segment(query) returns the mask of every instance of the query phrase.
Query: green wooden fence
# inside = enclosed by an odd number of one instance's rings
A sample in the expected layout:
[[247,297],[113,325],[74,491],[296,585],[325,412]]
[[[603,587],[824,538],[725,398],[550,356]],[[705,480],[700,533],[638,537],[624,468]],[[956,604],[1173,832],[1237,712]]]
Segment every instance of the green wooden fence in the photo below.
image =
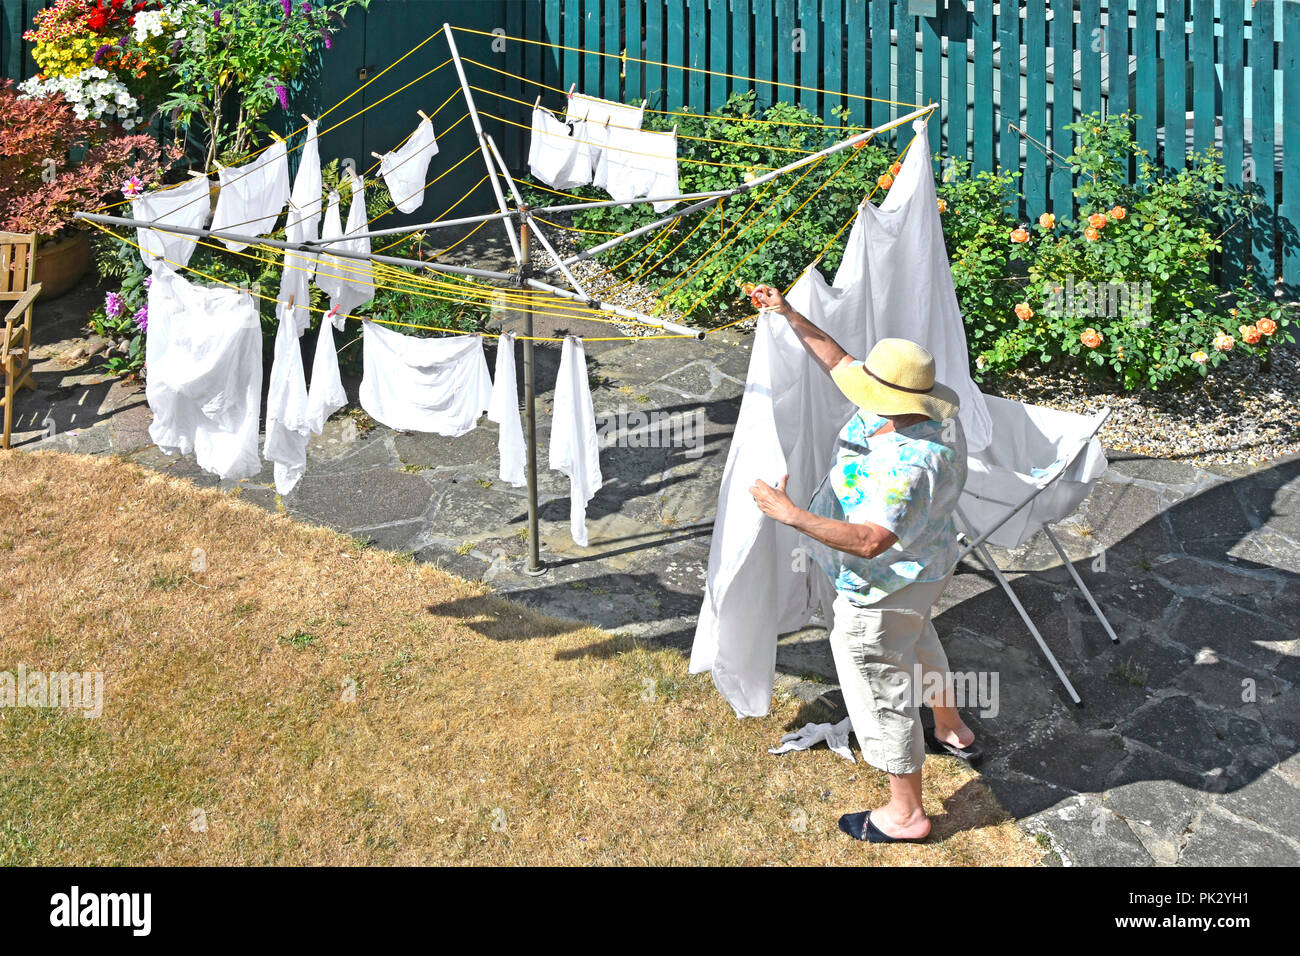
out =
[[[631,102],[647,98],[653,108],[709,110],[733,92],[754,89],[762,102],[793,101],[833,124],[837,107],[847,108],[851,125],[876,125],[911,109],[888,101],[941,104],[930,141],[937,154],[969,157],[977,169],[1021,169],[1025,219],[1047,210],[1071,215],[1073,182],[1061,160],[1073,147],[1065,125],[1084,112],[1134,110],[1139,143],[1171,168],[1185,166],[1189,151],[1217,144],[1223,151],[1229,185],[1259,194],[1267,214],[1228,233],[1222,262],[1225,279],[1235,279],[1247,263],[1263,278],[1281,277],[1293,296],[1300,283],[1300,0],[767,0],[373,0],[368,14],[354,13],[330,58],[318,98],[331,103],[357,87],[357,70],[390,63],[443,22],[544,42],[540,45],[461,35],[477,59],[501,72],[473,69],[475,85],[506,92],[520,104],[488,97],[479,105],[504,119],[527,124],[528,108],[538,96],[555,108],[568,88]],[[428,103],[448,84],[443,70],[436,91],[411,88],[399,109],[378,108],[338,144],[351,156],[387,149],[410,121],[406,101]],[[19,34],[45,0],[3,0],[0,41],[4,75],[21,77],[32,70]],[[513,167],[523,166],[527,132],[507,123],[487,122]],[[427,60],[446,54],[441,46],[410,66],[428,70]]]

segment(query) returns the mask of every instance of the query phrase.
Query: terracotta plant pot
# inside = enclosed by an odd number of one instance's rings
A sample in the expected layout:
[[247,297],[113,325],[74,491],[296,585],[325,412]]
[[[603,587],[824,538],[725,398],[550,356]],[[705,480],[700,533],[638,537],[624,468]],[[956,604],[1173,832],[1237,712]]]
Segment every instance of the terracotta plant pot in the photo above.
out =
[[33,273],[34,280],[42,284],[41,300],[45,301],[56,298],[76,286],[85,275],[90,265],[92,256],[89,235],[85,232],[78,232],[69,238],[51,242],[44,242],[38,245]]

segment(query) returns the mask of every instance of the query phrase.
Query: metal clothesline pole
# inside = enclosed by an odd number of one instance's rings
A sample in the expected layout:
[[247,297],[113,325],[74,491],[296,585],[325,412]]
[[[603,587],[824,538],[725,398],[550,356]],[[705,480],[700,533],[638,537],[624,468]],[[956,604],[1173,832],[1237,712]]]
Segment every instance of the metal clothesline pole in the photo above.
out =
[[222,230],[200,229],[93,213],[77,212],[73,218],[106,225],[151,229],[164,233],[197,238],[212,238],[252,245],[264,245],[314,256],[326,254],[331,256],[434,271],[458,275],[466,275],[512,283],[517,281],[517,275],[508,273],[370,253],[359,253],[346,250],[336,250],[325,253],[307,243],[284,241],[229,232]]
[[[445,22],[443,28],[466,101],[469,115],[477,137],[481,153],[490,176],[491,184],[500,211],[503,215],[509,212],[499,183],[493,171],[485,135],[467,77],[452,32],[450,24]],[[518,263],[522,266],[525,261],[520,247],[519,240],[510,224],[503,221],[511,247]]]
[[[535,364],[533,335],[534,331],[534,318],[531,299],[527,299],[524,306],[525,339],[523,343],[524,357],[524,380],[526,431],[526,470],[528,501],[528,562],[525,573],[535,576],[543,574],[547,570],[540,560],[536,439]],[[531,231],[526,204],[519,206],[523,215],[520,222],[520,238],[524,264],[519,272],[522,278],[529,272],[530,240]]]
[[516,218],[519,212],[512,210],[501,212],[431,222],[406,226],[356,232],[335,237],[312,240],[310,244],[323,245],[358,238],[379,238],[393,235],[420,232],[432,229],[485,222],[500,219]]
[[[600,310],[625,317],[641,323],[680,335],[687,336],[702,340],[705,336],[705,331],[681,325],[657,318],[624,307],[603,302],[593,301],[593,305]],[[525,277],[525,284],[532,288],[566,298],[584,301],[577,293],[563,289],[532,277]]]

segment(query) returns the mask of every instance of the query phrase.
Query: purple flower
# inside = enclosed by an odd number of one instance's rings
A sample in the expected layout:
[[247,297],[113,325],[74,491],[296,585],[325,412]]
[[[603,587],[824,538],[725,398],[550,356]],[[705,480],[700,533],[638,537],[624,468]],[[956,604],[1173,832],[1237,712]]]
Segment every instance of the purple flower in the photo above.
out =
[[311,12],[311,4],[308,2],[303,2],[300,8],[303,13],[307,14]]
[[124,306],[123,300],[119,294],[115,292],[109,292],[106,297],[105,302],[105,311],[106,317],[110,320],[116,320],[122,313]]
[[221,10],[215,10],[213,16],[214,27],[219,27],[221,18]]
[[146,303],[136,312],[133,317],[140,331],[142,332],[146,331],[148,322],[148,307]]
[[283,85],[277,84],[275,87],[275,91],[283,110],[288,111],[289,109],[289,102],[287,88]]
[[125,197],[129,199],[136,199],[144,193],[144,183],[137,177],[133,176],[124,182],[122,188],[122,192]]
[[152,276],[147,276],[144,281],[144,286],[147,290],[151,287],[152,281]]
[[291,17],[293,10],[292,0],[281,0],[282,7],[286,18]]
[[332,49],[332,42],[330,34],[326,32],[324,35],[324,44],[326,49],[328,50]]
[[96,65],[100,65],[105,54],[114,48],[112,44],[104,44],[97,49],[93,57],[93,61]]

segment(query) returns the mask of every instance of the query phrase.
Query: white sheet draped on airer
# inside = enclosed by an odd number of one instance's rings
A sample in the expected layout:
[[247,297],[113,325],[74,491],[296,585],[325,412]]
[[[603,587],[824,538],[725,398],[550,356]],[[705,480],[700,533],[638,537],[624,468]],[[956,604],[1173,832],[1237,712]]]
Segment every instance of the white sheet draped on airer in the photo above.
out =
[[[345,316],[361,305],[371,300],[374,294],[373,264],[367,260],[322,254],[316,268],[316,284],[331,297],[331,306]],[[349,173],[352,189],[352,196],[346,235],[363,232],[367,229],[364,185],[355,174]],[[330,192],[321,231],[321,240],[345,235],[340,223],[340,199],[337,192]],[[369,255],[371,249],[369,237],[361,237],[328,244],[322,248]]]
[[397,209],[404,213],[412,213],[423,204],[427,172],[430,160],[439,152],[431,122],[424,118],[406,143],[397,149],[380,158],[380,172]]
[[232,480],[254,476],[261,469],[257,450],[262,374],[262,338],[258,312],[250,294],[224,288],[211,289],[194,286],[164,266],[153,271],[149,297],[149,326],[146,337],[147,401],[154,416],[149,436],[166,454],[194,454],[200,468]]
[[[278,141],[253,160],[239,167],[219,167],[220,190],[211,229],[252,236],[263,236],[272,232],[290,196],[290,182],[286,146],[283,141]],[[230,251],[242,251],[248,244],[222,239]]]
[[[616,129],[611,126],[607,131],[600,155],[598,168],[593,177],[593,184],[606,190],[613,199],[627,201],[640,198],[674,196],[679,194],[676,131],[630,130]],[[675,205],[676,199],[652,204],[655,212],[663,212]]]
[[525,467],[525,443],[520,414],[514,350],[516,336],[512,333],[503,333],[498,340],[498,348],[488,418],[499,425],[498,444],[500,461],[499,478],[516,487],[526,484]]
[[[805,505],[830,465],[836,434],[855,409],[803,349],[784,318],[766,313],[759,319],[745,390],[720,489],[704,595],[691,656],[691,672],[712,671],[714,683],[739,716],[762,716],[769,712],[778,636],[805,626],[817,606],[830,621],[833,592],[828,577],[810,560],[797,560],[805,552],[803,540],[792,528],[764,517],[747,489],[759,478],[773,485],[788,473],[787,491],[796,504]],[[857,358],[865,357],[878,337],[901,336],[918,342],[935,354],[938,379],[956,390],[963,404],[960,415],[971,451],[989,441],[988,412],[969,375],[964,325],[956,303],[942,238],[924,123],[918,125],[904,167],[880,210],[867,204],[857,216],[833,285],[828,285],[817,268],[809,268],[791,290],[789,302]]]
[[570,523],[572,539],[581,546],[587,547],[586,506],[602,485],[603,480],[599,462],[599,443],[587,372],[584,345],[578,337],[569,334],[564,340],[554,396],[549,459],[549,467],[566,475],[570,480]]
[[480,336],[460,335],[443,338],[416,338],[365,320],[363,324],[363,378],[360,388],[360,405],[371,417],[393,429],[434,433],[454,437],[470,431],[491,404],[492,386]]
[[[133,201],[131,217],[143,221],[157,221],[162,224],[202,230],[210,211],[209,182],[204,176],[176,186],[152,191]],[[138,228],[137,233],[142,261],[150,270],[164,261],[172,268],[182,268],[188,264],[198,240],[192,237],[166,232],[165,228],[155,229]]]
[[575,135],[581,135],[591,146],[591,159],[593,172],[598,168],[600,153],[608,129],[640,130],[644,116],[644,106],[634,107],[613,101],[580,93],[575,93],[568,98],[566,117],[568,121],[582,124],[575,128]]
[[590,144],[580,128],[582,123],[574,123],[575,130],[571,133],[569,124],[558,119],[548,110],[536,106],[533,113],[528,163],[531,174],[540,181],[556,189],[566,189],[591,183],[594,163]]

